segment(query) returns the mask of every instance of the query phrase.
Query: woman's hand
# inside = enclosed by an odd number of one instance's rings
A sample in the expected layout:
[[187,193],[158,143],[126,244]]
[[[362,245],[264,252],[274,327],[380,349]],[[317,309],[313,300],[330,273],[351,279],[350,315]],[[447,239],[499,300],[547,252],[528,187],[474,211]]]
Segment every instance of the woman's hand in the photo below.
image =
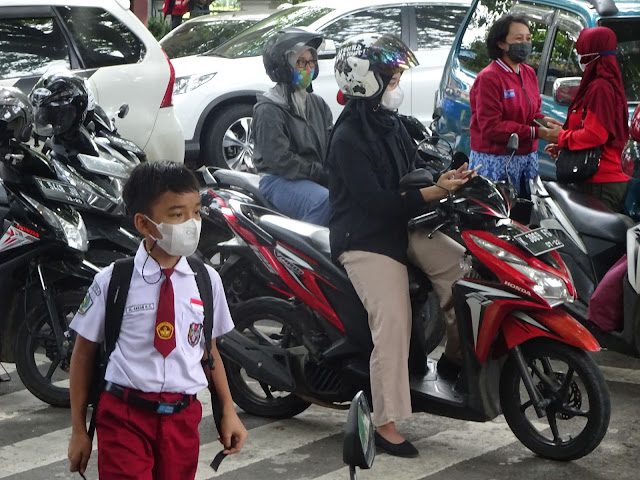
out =
[[538,138],[546,141],[550,143],[557,143],[559,133],[562,131],[562,126],[557,122],[553,123],[549,123],[547,128],[542,126],[538,127]]
[[437,183],[437,185],[446,189],[452,192],[456,191],[460,186],[464,184],[474,175],[475,175],[475,171],[471,170],[472,171],[467,170],[467,163],[464,163],[459,169],[450,171],[445,173],[441,175]]
[[562,127],[563,127],[563,123],[560,122],[554,118],[546,116],[543,119],[547,124],[552,125],[556,125]]
[[557,160],[557,159],[559,152],[559,148],[558,144],[554,143],[551,143],[546,146],[544,150],[554,161]]

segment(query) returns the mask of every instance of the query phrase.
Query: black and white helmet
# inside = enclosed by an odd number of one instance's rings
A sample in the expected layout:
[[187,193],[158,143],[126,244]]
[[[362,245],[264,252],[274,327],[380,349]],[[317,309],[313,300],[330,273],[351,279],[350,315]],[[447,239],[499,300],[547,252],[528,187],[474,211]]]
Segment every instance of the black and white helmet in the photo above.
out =
[[393,75],[418,65],[418,61],[410,48],[403,42],[395,36],[388,34],[365,33],[350,38],[342,44],[336,56],[334,71],[336,80],[341,91],[346,98],[373,98],[383,91],[385,84]]
[[0,121],[6,123],[6,130],[11,133],[14,138],[20,142],[26,142],[30,139],[32,130],[33,116],[32,106],[27,96],[17,88],[11,87],[0,86]]
[[[323,41],[323,37],[319,33],[298,27],[290,27],[279,31],[266,42],[263,52],[263,61],[266,72],[272,81],[285,84],[290,84],[293,78],[294,70],[287,58],[287,54],[295,49],[299,44],[306,45],[317,51]],[[313,79],[317,77],[319,69],[316,66]]]

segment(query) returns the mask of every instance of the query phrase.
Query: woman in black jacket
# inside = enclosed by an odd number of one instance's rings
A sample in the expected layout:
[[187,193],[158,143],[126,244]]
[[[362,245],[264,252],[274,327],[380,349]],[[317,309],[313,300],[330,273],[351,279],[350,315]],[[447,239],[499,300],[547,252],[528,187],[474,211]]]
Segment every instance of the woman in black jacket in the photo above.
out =
[[409,385],[408,358],[411,324],[411,311],[406,263],[408,259],[425,271],[432,281],[446,315],[448,340],[445,353],[437,365],[440,376],[456,379],[460,363],[459,341],[451,301],[451,284],[463,275],[461,261],[465,249],[445,235],[437,233],[430,240],[425,232],[407,232],[407,220],[428,209],[430,203],[446,196],[446,189],[454,191],[471,176],[466,163],[458,170],[442,174],[437,185],[401,194],[398,181],[415,167],[416,147],[396,115],[403,97],[399,82],[402,72],[418,63],[414,54],[402,41],[391,35],[364,34],[348,40],[343,44],[336,58],[335,73],[341,91],[349,101],[335,125],[326,162],[329,174],[329,189],[332,212],[329,224],[332,255],[343,264],[367,312],[374,346],[370,361],[370,371],[376,444],[391,454],[406,457],[418,456],[418,452],[396,429],[395,422],[411,416],[411,406]]

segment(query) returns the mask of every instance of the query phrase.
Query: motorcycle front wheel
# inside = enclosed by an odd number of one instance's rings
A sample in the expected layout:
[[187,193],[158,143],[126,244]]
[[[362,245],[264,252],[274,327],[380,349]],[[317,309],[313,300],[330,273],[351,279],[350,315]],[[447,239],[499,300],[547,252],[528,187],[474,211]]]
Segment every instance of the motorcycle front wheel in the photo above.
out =
[[[56,293],[54,299],[60,319],[51,319],[43,301],[29,311],[17,334],[15,349],[15,357],[17,373],[25,387],[34,395],[41,400],[55,407],[70,407],[69,380],[69,370],[74,338],[68,331],[68,327],[84,297],[85,292],[77,290]],[[64,341],[68,345],[64,352],[58,351],[56,339],[51,325],[51,321],[63,321],[62,329],[66,334]]]
[[[287,348],[296,347],[302,345],[302,335],[296,322],[300,320],[293,311],[281,305],[278,300],[260,298],[244,302],[234,307],[232,311],[236,329],[256,344]],[[280,419],[293,417],[307,409],[311,404],[303,400],[293,393],[276,390],[268,384],[256,380],[248,376],[243,367],[225,359],[224,364],[231,393],[235,403],[248,413],[259,416]]]
[[527,365],[527,373],[533,381],[533,385],[544,403],[543,416],[539,418],[522,379],[522,375],[514,355],[510,355],[502,370],[500,381],[500,396],[503,413],[512,431],[525,446],[540,456],[555,460],[567,461],[578,459],[590,453],[599,445],[606,433],[609,424],[611,409],[609,393],[605,380],[597,366],[586,351],[549,339],[534,339],[520,346]]

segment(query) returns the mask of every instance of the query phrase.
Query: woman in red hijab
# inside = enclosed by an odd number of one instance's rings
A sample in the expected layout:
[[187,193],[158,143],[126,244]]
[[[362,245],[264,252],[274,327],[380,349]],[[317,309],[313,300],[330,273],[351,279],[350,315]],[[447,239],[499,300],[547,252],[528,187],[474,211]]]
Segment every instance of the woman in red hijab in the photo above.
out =
[[545,149],[553,158],[557,158],[559,148],[578,150],[604,146],[597,173],[585,182],[575,186],[578,190],[599,198],[607,207],[616,212],[620,210],[625,197],[629,178],[621,169],[621,154],[629,136],[628,119],[628,107],[620,70],[616,57],[617,42],[615,34],[611,29],[604,27],[597,27],[582,30],[576,43],[580,66],[584,71],[577,95],[570,106],[567,120],[555,143],[548,145]]

